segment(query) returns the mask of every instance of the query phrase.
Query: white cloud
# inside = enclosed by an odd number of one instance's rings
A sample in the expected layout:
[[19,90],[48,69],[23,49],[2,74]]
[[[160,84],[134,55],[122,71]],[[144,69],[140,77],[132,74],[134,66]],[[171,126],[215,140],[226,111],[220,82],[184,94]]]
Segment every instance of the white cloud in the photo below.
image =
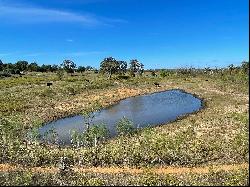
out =
[[76,22],[84,24],[93,25],[100,24],[101,22],[92,16],[86,15],[81,15],[74,13],[65,11],[48,9],[41,8],[27,7],[20,7],[4,6],[0,6],[0,18],[5,18],[2,20],[8,20],[20,22],[25,23],[56,22]]
[[17,6],[2,4],[0,0],[0,18],[1,22],[14,23],[53,23],[57,22],[66,23],[75,23],[92,26],[100,25],[113,26],[112,24],[115,23],[126,23],[126,21],[121,19],[117,19],[107,18],[102,17],[91,14],[81,14],[73,12],[68,11],[51,9],[34,7],[24,6],[17,5],[19,6]]
[[65,40],[68,42],[73,42],[75,40],[69,39]]

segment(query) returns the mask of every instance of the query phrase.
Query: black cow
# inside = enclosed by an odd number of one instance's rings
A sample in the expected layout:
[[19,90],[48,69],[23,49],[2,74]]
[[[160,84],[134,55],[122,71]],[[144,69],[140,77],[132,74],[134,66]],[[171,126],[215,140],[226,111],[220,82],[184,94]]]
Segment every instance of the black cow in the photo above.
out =
[[154,81],[154,84],[156,87],[160,87],[159,83],[155,82]]
[[47,86],[50,86],[48,87],[52,86],[52,83],[47,83]]

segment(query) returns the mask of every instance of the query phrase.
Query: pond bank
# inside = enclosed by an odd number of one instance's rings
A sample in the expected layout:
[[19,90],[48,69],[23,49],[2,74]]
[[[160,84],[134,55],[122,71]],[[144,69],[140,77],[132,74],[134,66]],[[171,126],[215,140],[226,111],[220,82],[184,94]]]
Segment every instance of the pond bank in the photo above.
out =
[[[149,94],[139,95],[121,100],[115,104],[109,106],[101,109],[97,112],[91,118],[91,124],[104,124],[112,137],[117,135],[116,128],[116,124],[124,117],[131,121],[134,125],[134,128],[142,128],[151,126],[155,126],[168,123],[176,120],[178,118],[179,120],[181,116],[185,116],[199,111],[203,106],[202,100],[183,90],[176,89],[167,90],[151,93]],[[83,132],[86,126],[83,125],[85,121],[83,115],[75,115],[75,116],[64,118],[45,124],[46,125],[39,130],[43,134],[53,128],[58,136],[58,140],[63,144],[65,143],[70,144],[70,133],[74,129],[79,132]],[[91,110],[90,115],[92,116],[93,112]]]
[[[68,99],[64,101],[60,101],[53,105],[53,107],[49,108],[45,106],[41,108],[37,108],[38,111],[32,113],[36,113],[42,124],[51,122],[62,118],[69,117],[80,114],[85,110],[91,108],[92,104],[98,103],[102,109],[116,104],[120,101],[130,97],[134,97],[136,96],[156,93],[171,90],[177,89],[187,93],[188,92],[193,95],[193,96],[202,100],[202,108],[206,107],[205,106],[205,99],[194,93],[190,93],[190,92],[168,84],[162,84],[162,86],[158,88],[152,86],[144,88],[132,87],[124,87],[112,88],[108,90],[92,90],[87,93],[86,92],[78,94],[72,97],[72,99]],[[31,117],[27,117],[24,121],[29,124],[33,122]],[[26,112],[27,115],[30,112]],[[98,92],[98,94],[95,93]]]

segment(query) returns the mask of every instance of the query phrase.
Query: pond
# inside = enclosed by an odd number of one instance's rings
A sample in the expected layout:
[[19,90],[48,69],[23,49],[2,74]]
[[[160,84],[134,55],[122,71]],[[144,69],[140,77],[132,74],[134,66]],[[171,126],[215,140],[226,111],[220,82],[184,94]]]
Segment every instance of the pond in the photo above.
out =
[[[176,119],[181,116],[198,111],[202,106],[202,100],[190,94],[178,89],[173,89],[175,90],[170,90],[146,95],[142,95],[128,98],[120,101],[116,104],[103,109],[98,112],[95,112],[91,124],[97,124],[104,123],[109,131],[111,136],[111,137],[117,135],[116,129],[116,125],[119,120],[124,117],[128,119],[133,122],[135,128],[140,128],[165,124]],[[74,129],[79,132],[83,132],[85,128],[84,121],[84,117],[81,115],[76,115],[76,116],[60,119],[49,123],[40,128],[39,131],[40,135],[45,135],[43,134],[53,128],[57,135],[59,144],[70,144],[71,134],[71,130]]]

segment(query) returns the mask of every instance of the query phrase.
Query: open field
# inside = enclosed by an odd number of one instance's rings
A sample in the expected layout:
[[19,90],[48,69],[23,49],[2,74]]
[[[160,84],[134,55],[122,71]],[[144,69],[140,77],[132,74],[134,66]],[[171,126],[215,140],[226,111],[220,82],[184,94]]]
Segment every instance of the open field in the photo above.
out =
[[[107,184],[134,185],[234,185],[247,185],[248,181],[249,141],[249,104],[248,79],[240,79],[234,75],[222,76],[218,74],[209,75],[205,74],[171,74],[165,77],[153,76],[147,71],[143,76],[131,77],[127,80],[114,76],[110,80],[103,75],[90,72],[80,73],[75,76],[66,75],[61,81],[55,73],[35,73],[31,72],[21,77],[11,77],[0,79],[0,115],[1,119],[0,158],[1,167],[0,172],[0,185],[18,185],[22,184],[59,185],[103,185]],[[45,122],[75,114],[88,110],[94,106],[103,107],[111,105],[122,99],[132,96],[177,88],[196,95],[204,100],[204,108],[197,113],[189,115],[168,124],[152,128],[145,128],[129,135],[117,137],[100,144],[96,147],[81,148],[62,147],[55,145],[47,145],[34,141],[27,140],[26,135],[28,130],[42,126]],[[207,172],[158,173],[153,169],[163,167],[171,167],[173,171],[178,171],[178,168],[208,168],[213,166],[228,165],[245,166],[230,170],[207,170]],[[97,171],[80,172],[71,168],[87,169],[92,168],[108,168],[112,171],[113,167],[137,169],[144,168],[142,173],[127,173],[122,171],[117,173],[101,173]],[[69,171],[57,172],[35,172],[31,168],[37,167],[44,168],[59,168],[60,157],[66,157]],[[23,170],[19,171],[7,169],[18,165]],[[54,83],[50,88],[46,86],[47,81]],[[154,82],[160,83],[160,87],[155,87]]]

